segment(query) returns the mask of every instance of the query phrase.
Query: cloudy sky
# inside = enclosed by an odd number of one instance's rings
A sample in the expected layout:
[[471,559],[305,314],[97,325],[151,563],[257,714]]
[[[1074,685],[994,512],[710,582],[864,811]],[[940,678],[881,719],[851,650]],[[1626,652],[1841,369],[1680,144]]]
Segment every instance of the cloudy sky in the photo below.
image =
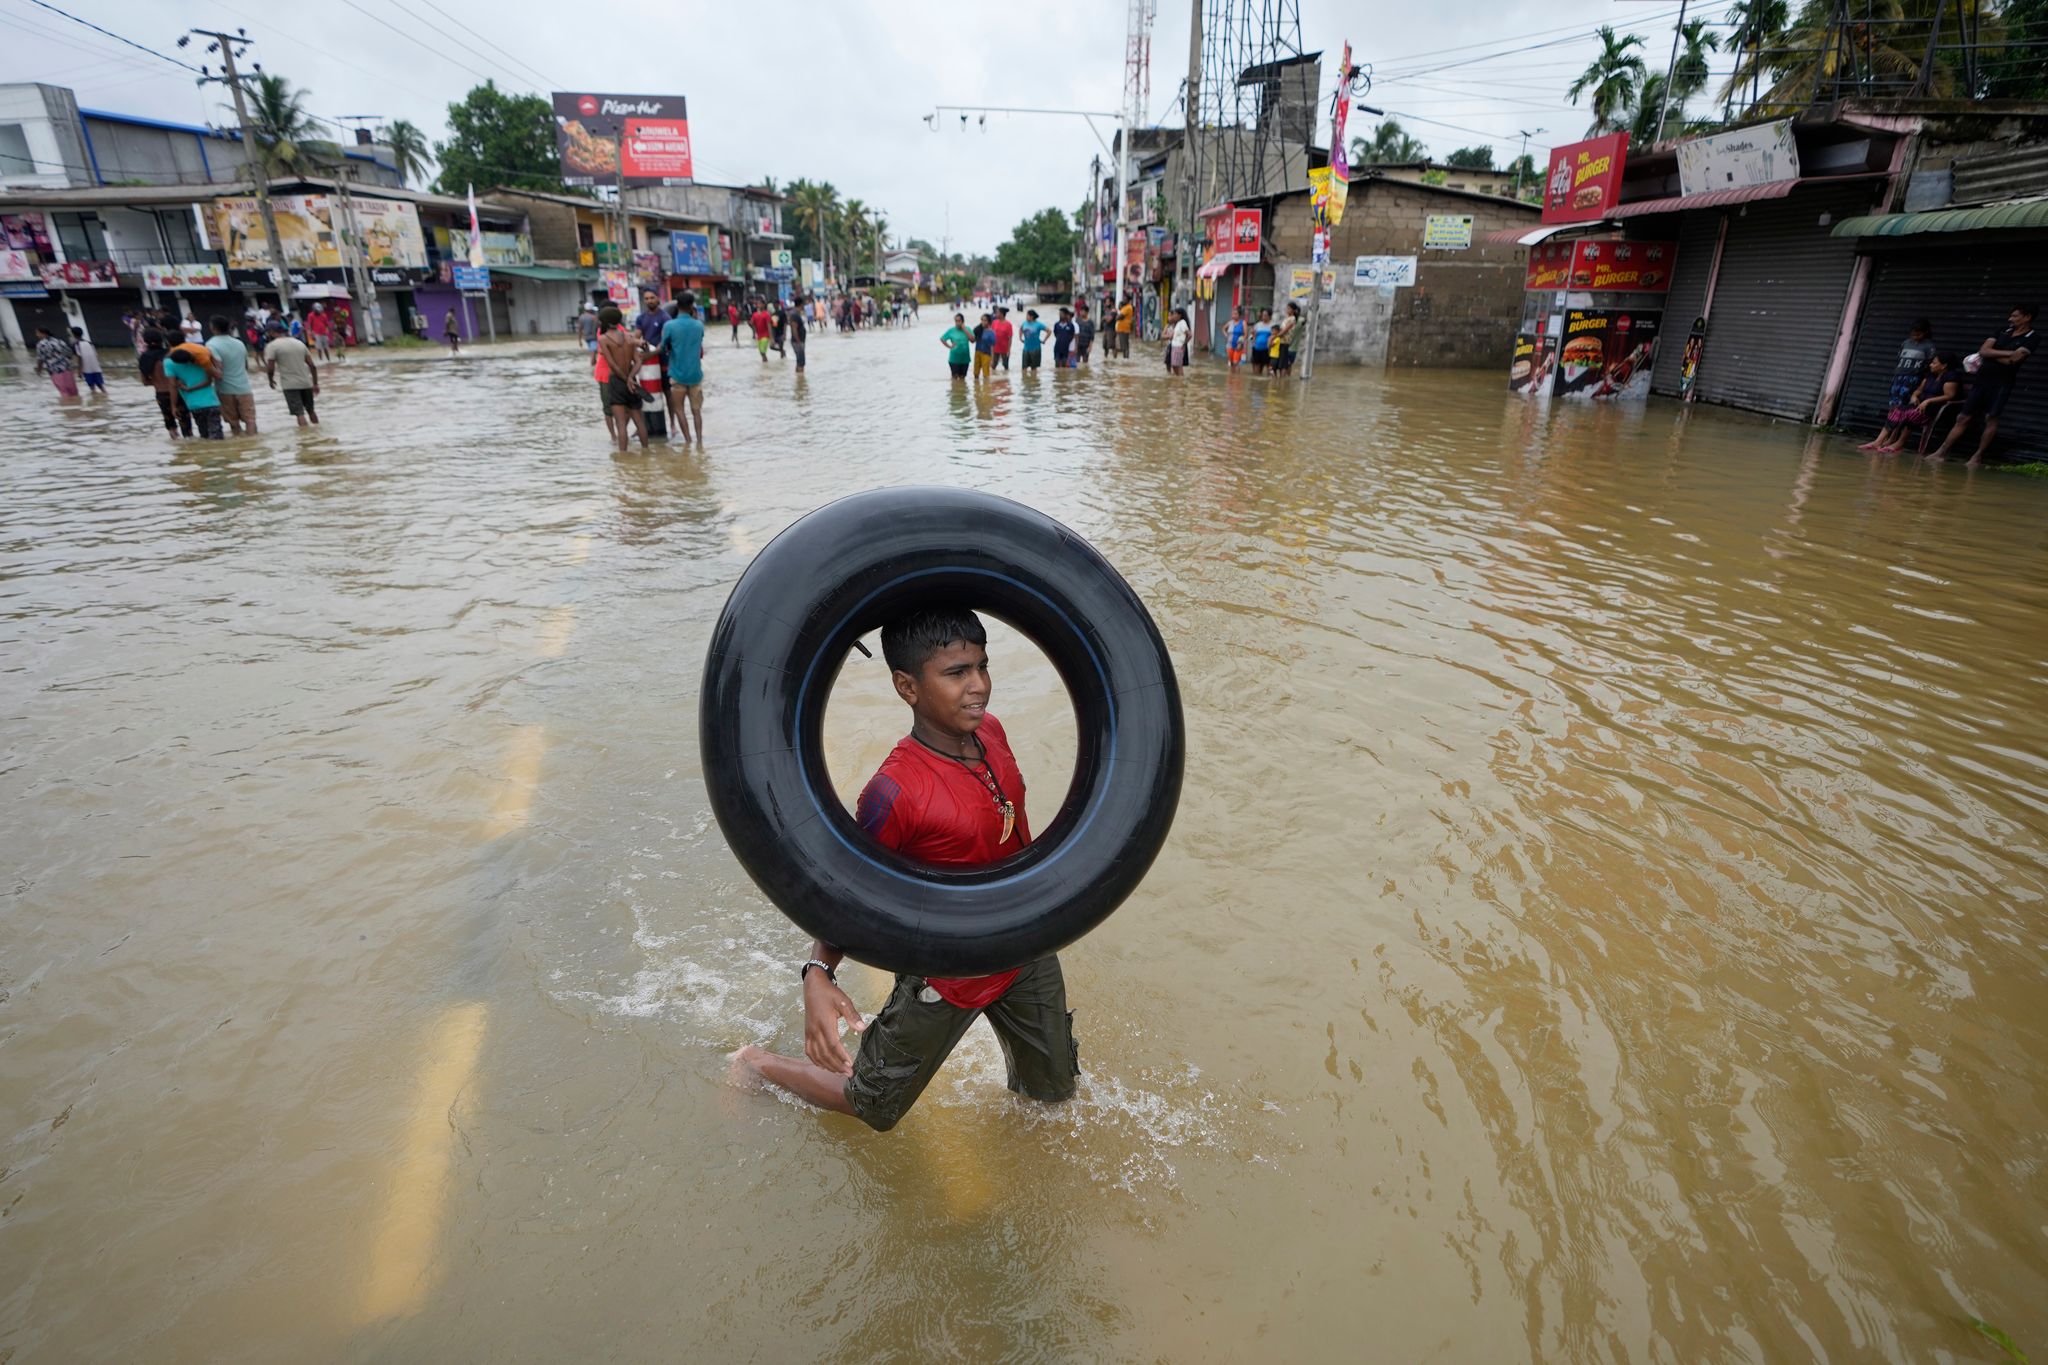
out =
[[[1109,0],[942,5],[911,0],[800,0],[754,5],[688,3],[633,7],[638,25],[621,25],[617,9],[522,0],[328,0],[311,5],[260,4],[253,0],[0,0],[8,53],[0,79],[72,86],[83,106],[182,121],[223,121],[218,87],[198,90],[189,72],[57,14],[49,4],[162,54],[198,63],[199,48],[174,48],[186,26],[246,27],[265,69],[308,89],[315,114],[410,118],[435,139],[445,133],[445,107],[487,76],[506,88],[687,95],[699,177],[728,182],[817,177],[886,210],[894,234],[990,251],[1022,217],[1050,204],[1070,209],[1083,199],[1096,138],[1081,118],[994,114],[963,129],[951,114],[932,132],[923,119],[938,104],[1113,110],[1121,103],[1126,7]],[[1367,101],[1388,110],[1437,154],[1486,141],[1506,165],[1530,128],[1532,150],[1582,135],[1590,115],[1563,100],[1563,90],[1599,45],[1589,32],[1602,22],[1643,34],[1653,70],[1667,60],[1677,0],[1565,0],[1525,10],[1480,0],[1409,4],[1299,0],[1303,43],[1326,52],[1326,75],[1346,38],[1377,77]],[[1149,118],[1178,126],[1177,91],[1187,69],[1189,0],[1158,0]],[[1707,0],[1690,11],[1718,18],[1729,0]]]

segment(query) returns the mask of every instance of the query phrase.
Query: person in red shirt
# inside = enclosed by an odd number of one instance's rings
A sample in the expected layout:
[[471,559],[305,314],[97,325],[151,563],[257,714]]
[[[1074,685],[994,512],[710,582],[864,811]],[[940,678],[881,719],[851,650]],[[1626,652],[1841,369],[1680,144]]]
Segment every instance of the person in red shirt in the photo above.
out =
[[764,364],[767,360],[772,328],[772,317],[763,300],[756,298],[755,308],[750,318],[751,331],[758,351]]
[[994,334],[992,349],[994,367],[1007,370],[1015,327],[1008,319],[1006,307],[998,306],[995,311],[995,321],[991,324]]
[[[1080,1070],[1060,965],[1055,955],[994,976],[931,979],[899,974],[883,1011],[867,1022],[836,981],[840,950],[817,940],[801,970],[805,1015],[805,1057],[794,1059],[748,1045],[734,1054],[735,1075],[755,1075],[821,1108],[851,1115],[884,1132],[906,1113],[977,1016],[986,1015],[1001,1045],[1011,1091],[1048,1104],[1072,1098]],[[985,630],[971,610],[918,611],[882,630],[883,651],[895,689],[912,711],[912,726],[863,789],[856,807],[856,822],[876,841],[918,861],[943,866],[982,866],[1019,853],[1031,840],[1023,779],[999,721],[986,710],[991,693]],[[857,1055],[850,1057],[839,1033],[842,1020],[861,1036]]]

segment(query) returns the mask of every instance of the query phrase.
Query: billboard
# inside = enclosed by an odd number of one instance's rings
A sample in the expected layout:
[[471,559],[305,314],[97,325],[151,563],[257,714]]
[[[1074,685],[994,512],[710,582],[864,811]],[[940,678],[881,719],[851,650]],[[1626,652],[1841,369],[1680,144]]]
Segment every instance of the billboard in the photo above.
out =
[[1642,401],[1648,396],[1662,311],[1573,309],[1567,311],[1555,386],[1556,396],[1575,400]]
[[[287,269],[338,268],[347,265],[341,247],[345,217],[341,204],[324,195],[281,195],[270,198]],[[422,269],[429,264],[423,235],[413,204],[356,197],[352,206],[367,265]],[[269,266],[268,243],[257,201],[253,198],[223,198],[214,208],[215,236],[226,252],[230,268],[266,270]]]
[[1616,205],[1630,136],[1622,131],[1570,144],[1552,150],[1543,199],[1542,221],[1548,224],[1597,220]]
[[1729,132],[1696,138],[1677,144],[1681,194],[1691,195],[1714,190],[1738,188],[1796,179],[1800,176],[1798,153],[1789,119]]
[[0,244],[10,249],[37,252],[46,257],[55,255],[47,230],[44,214],[32,212],[28,213],[0,215]]
[[688,276],[706,276],[712,274],[711,239],[709,232],[673,231],[670,235],[673,274]]
[[1543,242],[1530,247],[1526,265],[1524,286],[1526,290],[1561,290],[1566,288],[1571,272],[1576,242]]
[[1233,207],[1226,212],[1218,212],[1211,221],[1212,245],[1210,260],[1227,265],[1254,265],[1259,264],[1262,234],[1262,211],[1255,208]]
[[1635,292],[1663,293],[1669,291],[1678,244],[1671,241],[1612,241],[1582,240],[1575,244],[1568,285],[1562,287],[1580,291]]
[[563,181],[574,186],[618,183],[622,176],[625,187],[692,184],[694,173],[685,97],[554,92],[551,96]]

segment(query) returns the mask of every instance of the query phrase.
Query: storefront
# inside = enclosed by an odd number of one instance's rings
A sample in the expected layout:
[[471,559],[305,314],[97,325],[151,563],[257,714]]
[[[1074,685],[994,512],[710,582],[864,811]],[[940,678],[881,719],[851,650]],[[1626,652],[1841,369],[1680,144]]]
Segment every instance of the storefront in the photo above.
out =
[[[1836,222],[1832,234],[1871,262],[1871,274],[1836,421],[1853,431],[1874,431],[1882,424],[1901,343],[1914,322],[1928,321],[1936,348],[1965,357],[2006,327],[2006,317],[2015,305],[2041,306],[2048,298],[2048,199],[1967,208],[1851,217]],[[2048,361],[2034,359],[2023,369],[2000,420],[1992,456],[2009,460],[2048,458]],[[2048,319],[2036,318],[2036,330],[2048,331]]]
[[494,286],[502,279],[507,310],[506,335],[526,337],[565,334],[598,281],[596,269],[531,265],[492,268]]

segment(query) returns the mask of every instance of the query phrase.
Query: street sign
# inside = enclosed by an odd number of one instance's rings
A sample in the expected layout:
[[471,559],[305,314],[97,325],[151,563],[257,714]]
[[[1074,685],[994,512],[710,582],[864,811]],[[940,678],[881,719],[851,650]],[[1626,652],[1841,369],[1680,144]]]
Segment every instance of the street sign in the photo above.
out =
[[1360,256],[1355,259],[1353,285],[1357,288],[1381,286],[1392,287],[1409,287],[1415,284],[1418,257],[1412,256]]
[[489,267],[475,267],[456,263],[452,268],[452,283],[456,289],[466,292],[477,292],[488,291],[491,286]]
[[1460,250],[1469,249],[1472,245],[1474,217],[1470,215],[1426,215],[1423,243],[1423,249]]

